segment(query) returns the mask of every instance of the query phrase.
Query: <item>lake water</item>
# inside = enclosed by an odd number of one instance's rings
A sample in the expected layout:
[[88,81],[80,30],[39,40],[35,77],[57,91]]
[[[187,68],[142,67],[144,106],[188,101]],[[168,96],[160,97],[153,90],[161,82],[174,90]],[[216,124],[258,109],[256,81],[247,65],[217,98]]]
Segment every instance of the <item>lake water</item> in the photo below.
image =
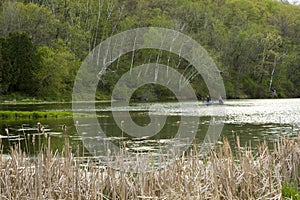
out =
[[[159,148],[176,136],[182,115],[197,117],[200,122],[197,131],[194,143],[200,145],[206,135],[208,128],[215,120],[214,115],[219,115],[213,111],[217,107],[225,112],[224,118],[221,119],[224,125],[219,141],[222,141],[222,137],[227,137],[234,147],[236,136],[239,136],[242,146],[250,145],[254,148],[261,141],[265,139],[270,143],[279,139],[281,135],[296,135],[299,130],[300,124],[300,99],[269,99],[267,100],[227,100],[224,105],[203,105],[202,102],[196,103],[186,103],[188,109],[184,110],[180,109],[179,104],[175,102],[149,103],[134,103],[129,106],[123,107],[119,107],[117,111],[129,111],[134,122],[141,126],[145,126],[151,122],[147,111],[152,109],[151,115],[162,116],[167,116],[165,125],[159,133],[154,136],[140,139],[131,137],[122,131],[115,123],[109,103],[96,103],[96,110],[98,122],[105,133],[113,142],[117,144],[121,141],[126,141],[129,148],[133,150],[144,150],[146,151]],[[55,119],[51,118],[35,119],[0,120],[0,137],[6,154],[9,150],[10,146],[20,143],[23,149],[30,153],[38,152],[38,147],[37,143],[44,144],[46,140],[44,136],[39,136],[36,130],[29,130],[30,127],[35,128],[38,121],[45,126],[47,135],[51,138],[51,148],[61,150],[64,146],[66,138],[69,138],[70,143],[74,151],[78,148],[83,149],[82,137],[76,130],[73,119],[71,118]],[[2,110],[47,111],[52,110],[71,111],[73,106],[69,103],[53,103],[51,104],[23,105],[2,105]],[[67,127],[66,131],[62,130],[64,123]],[[9,131],[9,136],[5,130],[7,127]],[[85,126],[90,126],[86,122]]]

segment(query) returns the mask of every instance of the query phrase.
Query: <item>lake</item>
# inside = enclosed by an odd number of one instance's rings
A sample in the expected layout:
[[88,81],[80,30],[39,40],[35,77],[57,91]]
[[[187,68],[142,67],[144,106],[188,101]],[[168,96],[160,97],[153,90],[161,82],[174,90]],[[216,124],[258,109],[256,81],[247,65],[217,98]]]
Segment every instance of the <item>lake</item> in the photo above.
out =
[[[264,139],[270,143],[277,140],[283,135],[296,135],[299,130],[300,124],[300,99],[274,99],[260,100],[252,99],[250,100],[227,100],[224,105],[203,105],[202,102],[196,103],[186,103],[189,110],[181,111],[177,102],[143,103],[133,103],[129,106],[117,108],[118,112],[129,111],[132,118],[135,123],[141,126],[146,126],[150,121],[148,110],[152,109],[151,115],[166,116],[166,122],[159,133],[151,137],[135,138],[123,132],[116,124],[112,115],[112,110],[109,103],[101,102],[97,102],[95,106],[98,121],[102,129],[110,140],[116,144],[120,144],[121,141],[126,141],[128,149],[139,151],[149,151],[152,149],[158,149],[163,145],[168,143],[172,138],[176,136],[182,115],[187,115],[195,117],[199,119],[199,126],[195,128],[197,129],[196,137],[193,142],[200,146],[210,125],[214,119],[212,108],[218,107],[226,112],[222,121],[224,124],[218,144],[221,144],[222,138],[227,137],[234,147],[236,140],[236,136],[239,136],[242,146],[251,145],[255,150],[255,146]],[[3,145],[4,153],[8,153],[10,146],[20,143],[23,149],[32,155],[40,149],[36,143],[45,144],[46,140],[44,136],[37,134],[37,130],[30,130],[30,128],[36,128],[36,124],[39,122],[44,126],[47,136],[51,138],[51,148],[62,150],[64,146],[66,137],[68,137],[74,152],[77,149],[83,149],[82,135],[78,134],[72,118],[52,118],[30,119],[0,120],[0,136]],[[51,103],[49,104],[40,104],[30,105],[26,104],[6,105],[2,105],[2,110],[37,111],[72,111],[72,103]],[[62,131],[62,125],[66,125],[67,129]],[[85,123],[84,126],[92,126],[91,124]],[[9,131],[9,135],[5,132],[6,127]]]

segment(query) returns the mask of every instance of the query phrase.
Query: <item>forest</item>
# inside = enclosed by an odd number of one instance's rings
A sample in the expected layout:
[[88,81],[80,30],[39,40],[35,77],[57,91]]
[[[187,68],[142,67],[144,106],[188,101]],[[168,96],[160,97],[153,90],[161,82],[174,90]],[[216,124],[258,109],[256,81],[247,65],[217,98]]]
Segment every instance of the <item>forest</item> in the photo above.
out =
[[[92,49],[109,37],[127,30],[140,27],[161,27],[175,30],[190,36],[205,48],[213,59],[219,69],[224,81],[227,98],[285,98],[300,97],[300,6],[290,4],[273,0],[0,0],[0,92],[3,99],[32,98],[47,100],[70,100],[76,74],[82,62]],[[158,53],[154,50],[134,52],[135,60],[134,65],[152,61],[168,64],[184,74],[190,79],[199,99],[207,96],[207,89],[200,74],[194,74],[193,69],[185,69],[189,65],[176,55],[171,55],[167,52]],[[128,70],[132,64],[132,53],[122,56],[117,62],[112,65],[98,85],[97,100],[109,99],[114,85],[120,76]],[[165,88],[157,85],[145,85],[134,93],[134,99],[143,100],[159,100],[172,97],[172,93]]]

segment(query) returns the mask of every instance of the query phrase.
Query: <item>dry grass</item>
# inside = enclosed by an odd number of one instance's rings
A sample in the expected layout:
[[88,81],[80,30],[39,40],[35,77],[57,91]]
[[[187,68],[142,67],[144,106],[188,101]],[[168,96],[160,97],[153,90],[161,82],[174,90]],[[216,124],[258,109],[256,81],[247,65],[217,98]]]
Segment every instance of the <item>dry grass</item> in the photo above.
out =
[[283,181],[299,180],[300,158],[300,133],[298,138],[292,140],[285,138],[274,144],[275,149],[271,152],[265,143],[261,144],[255,154],[250,150],[241,150],[237,141],[237,155],[233,155],[229,143],[226,139],[223,145],[217,147],[204,159],[200,159],[196,148],[188,155],[182,157],[167,167],[162,169],[145,173],[122,172],[106,167],[100,167],[91,161],[83,163],[70,152],[67,140],[64,153],[50,152],[49,147],[44,149],[40,154],[33,158],[27,156],[17,148],[11,149],[11,159],[3,161],[0,155],[0,186],[2,199],[127,199],[282,199],[281,193]]

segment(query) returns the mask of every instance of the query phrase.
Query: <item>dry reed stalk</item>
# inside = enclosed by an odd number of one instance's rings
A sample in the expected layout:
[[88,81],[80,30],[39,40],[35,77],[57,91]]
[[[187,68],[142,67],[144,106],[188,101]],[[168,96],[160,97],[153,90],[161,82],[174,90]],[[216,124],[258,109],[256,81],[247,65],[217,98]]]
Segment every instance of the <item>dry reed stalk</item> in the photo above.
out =
[[0,188],[2,199],[281,199],[282,182],[299,179],[300,153],[300,134],[298,139],[292,140],[284,138],[276,144],[274,151],[270,151],[266,143],[261,143],[256,154],[249,149],[240,148],[237,137],[237,153],[233,156],[228,140],[224,140],[223,145],[217,147],[211,151],[208,157],[200,159],[198,151],[196,147],[187,154],[182,156],[166,167],[144,173],[135,173],[131,171],[119,171],[106,167],[102,167],[90,160],[86,162],[74,157],[67,139],[64,152],[50,152],[50,138],[48,144],[34,159],[26,155],[17,147],[11,149],[11,159],[3,163],[1,150]]

